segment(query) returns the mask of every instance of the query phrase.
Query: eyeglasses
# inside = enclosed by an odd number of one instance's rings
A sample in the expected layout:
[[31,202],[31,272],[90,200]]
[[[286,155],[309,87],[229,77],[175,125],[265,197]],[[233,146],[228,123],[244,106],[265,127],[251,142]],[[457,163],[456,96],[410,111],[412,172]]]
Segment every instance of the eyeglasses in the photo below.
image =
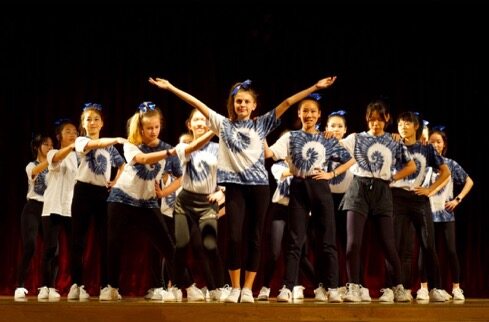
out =
[[83,107],[83,111],[87,110],[88,109],[94,109],[100,111],[102,110],[102,106],[101,104],[88,102],[89,103],[85,103]]
[[156,107],[157,106],[153,103],[149,101],[148,101],[140,104],[138,108],[141,113],[145,113],[149,110],[154,111]]

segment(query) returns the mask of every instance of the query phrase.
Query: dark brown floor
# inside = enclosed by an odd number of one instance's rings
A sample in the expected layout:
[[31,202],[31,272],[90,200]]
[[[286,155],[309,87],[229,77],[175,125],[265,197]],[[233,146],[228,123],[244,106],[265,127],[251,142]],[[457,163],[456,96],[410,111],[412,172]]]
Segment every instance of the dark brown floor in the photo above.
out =
[[274,298],[269,302],[257,302],[253,304],[201,303],[164,303],[145,300],[141,298],[126,298],[118,302],[100,302],[95,299],[84,302],[73,302],[62,299],[57,302],[39,302],[36,297],[28,297],[27,301],[19,302],[14,301],[12,297],[0,296],[0,322],[38,322],[42,321],[55,322],[62,321],[75,322],[82,321],[87,322],[110,321],[146,321],[221,322],[254,321],[258,322],[275,321],[489,321],[489,299],[469,299],[462,303],[453,302],[420,304],[415,302],[406,304],[381,304],[376,301],[364,304],[337,304],[317,303],[311,298],[299,303],[277,303]]

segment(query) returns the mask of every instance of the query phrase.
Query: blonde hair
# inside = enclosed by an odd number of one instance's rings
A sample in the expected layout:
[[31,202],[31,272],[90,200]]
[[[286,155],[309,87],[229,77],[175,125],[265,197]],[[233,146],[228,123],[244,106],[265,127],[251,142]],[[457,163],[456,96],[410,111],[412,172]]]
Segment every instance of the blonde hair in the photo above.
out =
[[158,107],[153,110],[149,110],[145,112],[137,111],[128,121],[128,141],[133,144],[138,145],[142,144],[142,137],[141,133],[142,129],[142,121],[145,117],[149,118],[154,116],[158,116],[162,126],[163,122],[163,116]]

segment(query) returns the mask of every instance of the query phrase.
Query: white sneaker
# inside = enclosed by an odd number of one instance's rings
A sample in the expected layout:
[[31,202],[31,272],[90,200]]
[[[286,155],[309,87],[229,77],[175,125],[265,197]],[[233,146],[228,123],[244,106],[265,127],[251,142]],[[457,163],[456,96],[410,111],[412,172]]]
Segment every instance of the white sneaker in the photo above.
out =
[[149,288],[145,296],[143,297],[147,300],[152,300],[155,292],[156,288]]
[[228,297],[226,297],[225,302],[230,303],[238,303],[239,298],[240,298],[241,293],[241,289],[239,288],[232,288]]
[[210,300],[210,294],[208,289],[205,285],[205,287],[201,288],[201,291],[204,296],[204,298],[206,301]]
[[45,286],[42,287],[37,289],[39,290],[38,296],[38,300],[47,300],[49,297],[49,288]]
[[342,299],[344,299],[344,297],[346,294],[347,290],[346,286],[341,286],[343,287],[338,287],[338,289],[337,289]]
[[412,300],[412,296],[410,290],[405,290],[402,284],[400,284],[393,288],[394,298],[395,302],[409,302]]
[[160,300],[160,301],[162,300],[162,296],[161,291],[163,291],[163,288],[150,288],[144,297],[147,300],[156,300],[156,301]]
[[429,298],[430,302],[443,302],[447,301],[447,299],[446,295],[443,294],[442,290],[434,288],[430,290],[429,294]]
[[263,286],[260,290],[258,297],[257,295],[257,300],[260,301],[267,301],[269,300],[270,292],[270,288]]
[[277,299],[277,302],[291,302],[292,300],[292,292],[284,285],[280,290],[278,295],[276,299]]
[[232,288],[227,284],[220,288],[218,289],[220,293],[220,295],[218,299],[215,299],[220,302],[224,302],[226,298],[230,295]]
[[58,300],[60,299],[60,295],[56,289],[54,288],[49,288],[48,299],[51,300]]
[[371,302],[372,300],[369,294],[369,289],[364,287],[361,284],[359,290],[359,295],[362,302]]
[[254,303],[254,299],[253,294],[251,289],[247,288],[242,288],[240,296],[241,296],[240,301],[240,303]]
[[382,295],[379,299],[379,302],[390,302],[388,303],[394,302],[394,292],[389,288],[384,288],[380,290],[383,294]]
[[122,297],[119,293],[117,288],[113,288],[109,285],[108,285],[100,291],[99,300],[104,301],[115,301],[120,300],[123,298]]
[[69,292],[67,296],[67,299],[70,300],[78,300],[79,298],[80,293],[78,285],[75,282],[70,288]]
[[446,299],[446,301],[450,301],[452,299],[452,295],[449,294],[446,290],[442,289],[440,289],[440,290],[445,297]]
[[182,302],[183,294],[183,292],[178,288],[174,286],[172,287],[171,287],[166,290],[162,288],[160,292],[161,296],[161,300],[164,302]]
[[205,299],[205,297],[201,290],[194,284],[190,285],[192,286],[186,288],[187,296],[187,301],[193,302],[196,301],[204,301]]
[[79,287],[78,286],[75,282],[70,288],[70,290],[67,296],[67,299],[70,300],[86,300],[90,297],[87,291],[85,290],[83,285]]
[[417,290],[416,296],[416,300],[419,301],[429,301],[429,290],[427,288],[421,287],[421,288]]
[[304,287],[301,285],[297,285],[293,287],[292,292],[292,299],[304,299],[304,293],[305,287]]
[[314,290],[315,298],[316,301],[327,302],[328,300],[328,294],[326,290],[324,288],[322,283],[320,283],[318,287]]
[[14,293],[14,299],[24,299],[26,298],[26,294],[28,294],[28,290],[23,287],[17,287]]
[[342,299],[340,292],[339,293],[338,288],[329,288],[328,291],[328,302],[331,303],[341,303],[343,302]]
[[347,283],[346,286],[346,292],[344,296],[343,297],[343,301],[348,302],[361,302],[360,291],[360,286],[359,284],[351,283]]
[[456,301],[464,301],[465,299],[465,295],[464,297],[463,290],[460,288],[454,288],[452,291],[453,296],[453,300]]

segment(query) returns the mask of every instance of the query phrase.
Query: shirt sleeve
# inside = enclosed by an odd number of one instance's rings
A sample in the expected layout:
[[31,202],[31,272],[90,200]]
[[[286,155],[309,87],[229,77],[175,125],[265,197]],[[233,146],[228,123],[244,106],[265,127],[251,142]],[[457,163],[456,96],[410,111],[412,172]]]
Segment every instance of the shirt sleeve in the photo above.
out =
[[288,151],[290,136],[290,132],[287,132],[278,139],[270,148],[270,149],[273,153],[273,159],[276,160],[285,159],[288,155]]

